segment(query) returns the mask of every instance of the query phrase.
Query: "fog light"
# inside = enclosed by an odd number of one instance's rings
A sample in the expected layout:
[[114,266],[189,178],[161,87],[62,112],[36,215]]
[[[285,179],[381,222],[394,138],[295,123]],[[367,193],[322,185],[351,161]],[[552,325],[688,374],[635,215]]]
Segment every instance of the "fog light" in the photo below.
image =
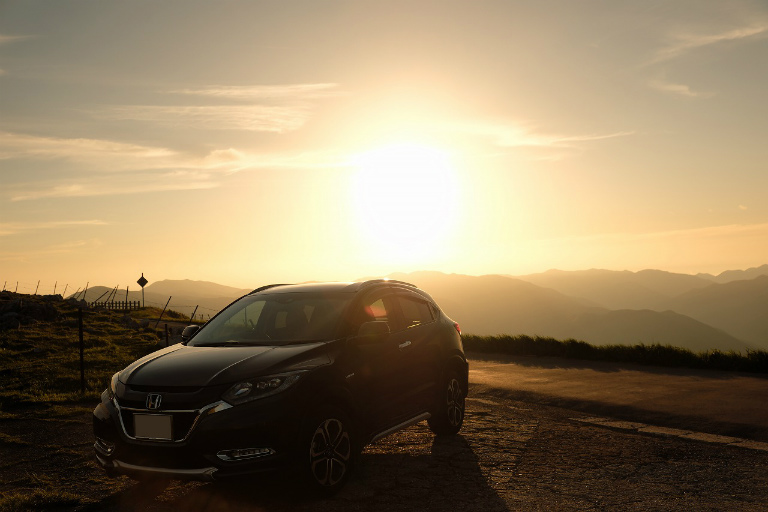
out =
[[274,454],[275,450],[268,448],[244,448],[242,449],[225,450],[218,452],[217,456],[222,460],[227,461],[234,461],[262,457]]
[[99,437],[96,437],[96,441],[94,447],[99,451],[105,455],[111,455],[115,448],[115,444],[111,442],[105,440]]

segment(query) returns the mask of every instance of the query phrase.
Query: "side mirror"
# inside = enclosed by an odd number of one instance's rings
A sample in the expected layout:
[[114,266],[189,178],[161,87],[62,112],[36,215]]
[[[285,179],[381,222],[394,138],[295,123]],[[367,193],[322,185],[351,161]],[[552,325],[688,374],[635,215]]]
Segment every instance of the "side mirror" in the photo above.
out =
[[183,343],[189,340],[199,331],[200,327],[199,325],[189,325],[184,328],[181,335]]
[[372,344],[382,342],[389,336],[390,332],[388,322],[384,321],[370,321],[362,324],[360,327],[355,340],[359,344]]

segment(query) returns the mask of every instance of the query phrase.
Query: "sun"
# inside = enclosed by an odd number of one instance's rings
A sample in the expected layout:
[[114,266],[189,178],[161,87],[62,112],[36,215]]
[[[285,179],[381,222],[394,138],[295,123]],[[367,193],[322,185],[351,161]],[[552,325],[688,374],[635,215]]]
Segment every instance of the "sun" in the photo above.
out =
[[459,198],[456,172],[449,152],[435,147],[411,143],[403,143],[386,146],[357,155],[351,161],[355,169],[352,192],[358,229],[381,257],[400,263],[424,260],[434,256],[448,239],[455,225],[458,210]]

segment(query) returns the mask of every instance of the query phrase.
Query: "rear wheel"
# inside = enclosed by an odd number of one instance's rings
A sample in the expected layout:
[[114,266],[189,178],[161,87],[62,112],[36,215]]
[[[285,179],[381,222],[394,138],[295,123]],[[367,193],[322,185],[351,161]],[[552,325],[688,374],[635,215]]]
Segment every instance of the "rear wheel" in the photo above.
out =
[[465,412],[465,405],[466,391],[462,385],[462,380],[456,371],[451,371],[443,382],[440,393],[428,422],[430,428],[436,435],[452,435],[458,433],[463,423]]
[[303,454],[305,477],[311,491],[325,495],[330,495],[335,493],[343,487],[351,471],[355,457],[355,441],[351,421],[344,411],[336,407],[328,406],[319,409],[317,413],[311,415],[306,423],[303,439]]

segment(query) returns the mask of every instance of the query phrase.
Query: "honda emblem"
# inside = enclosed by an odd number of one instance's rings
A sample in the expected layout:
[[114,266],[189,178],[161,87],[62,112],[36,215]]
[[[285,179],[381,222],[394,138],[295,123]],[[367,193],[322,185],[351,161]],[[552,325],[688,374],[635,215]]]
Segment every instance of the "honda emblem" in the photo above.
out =
[[160,408],[162,396],[159,394],[148,394],[146,401],[146,408],[154,410]]

